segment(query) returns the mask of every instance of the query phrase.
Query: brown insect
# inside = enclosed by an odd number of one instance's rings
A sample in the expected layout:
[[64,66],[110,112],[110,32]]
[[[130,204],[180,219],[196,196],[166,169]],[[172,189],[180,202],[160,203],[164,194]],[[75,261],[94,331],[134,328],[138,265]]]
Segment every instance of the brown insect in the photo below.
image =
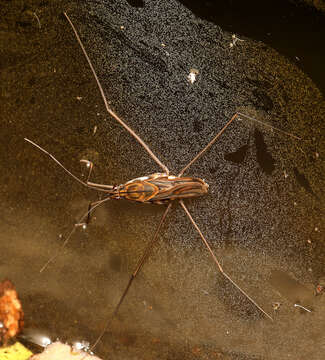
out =
[[[191,215],[183,200],[187,198],[191,198],[204,195],[208,192],[208,184],[203,180],[199,178],[183,177],[184,172],[190,168],[217,140],[234,120],[242,117],[269,127],[275,130],[297,139],[301,138],[271,126],[241,113],[236,113],[207,145],[175,176],[170,174],[168,169],[158,158],[145,143],[116,113],[111,110],[94,68],[74,26],[67,14],[64,13],[88,62],[104,102],[107,112],[125,128],[143,147],[154,161],[162,168],[163,172],[137,178],[117,186],[100,184],[90,182],[89,179],[93,165],[89,160],[80,160],[86,162],[90,169],[87,181],[83,181],[77,177],[64,167],[56,158],[34,142],[28,139],[24,139],[45,153],[50,157],[71,176],[84,186],[104,192],[108,196],[103,200],[90,204],[88,211],[82,218],[78,225],[87,223],[91,212],[98,206],[108,199],[123,199],[135,202],[159,204],[166,204],[167,206],[156,229],[153,238],[146,248],[144,253],[140,259],[137,266],[133,272],[127,285],[121,297],[105,327],[91,349],[95,347],[103,336],[111,321],[116,315],[130,288],[133,281],[150,255],[154,246],[158,239],[158,235],[161,228],[171,207],[173,202],[178,201],[198,233],[213,259],[217,267],[223,276],[229,281],[260,311],[268,318],[272,321],[272,317],[257,304],[255,300],[225,273],[219,261],[213,252],[209,244]],[[65,246],[73,231],[72,231],[61,246]],[[41,271],[55,258],[53,256],[44,266]]]

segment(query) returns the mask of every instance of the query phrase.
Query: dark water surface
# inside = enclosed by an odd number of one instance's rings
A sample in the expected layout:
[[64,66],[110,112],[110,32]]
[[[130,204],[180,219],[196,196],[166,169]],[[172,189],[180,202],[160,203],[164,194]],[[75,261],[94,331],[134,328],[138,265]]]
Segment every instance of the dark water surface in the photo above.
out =
[[198,16],[214,23],[219,26],[225,31],[243,35],[256,40],[261,41],[276,50],[287,58],[309,76],[321,90],[324,94],[325,88],[325,78],[323,75],[323,66],[325,59],[325,48],[324,44],[325,32],[324,19],[325,1],[318,2],[318,7],[309,6],[308,1],[288,1],[280,0],[266,1],[250,0],[244,1],[232,0],[218,1],[214,2],[209,0],[201,1],[182,0],[181,2],[190,9]]
[[[96,352],[105,359],[322,359],[324,352],[321,341],[324,333],[324,295],[315,296],[315,286],[325,279],[324,221],[324,103],[322,75],[318,60],[324,58],[323,47],[304,48],[297,62],[281,48],[246,32],[245,22],[238,28],[228,28],[221,21],[218,26],[194,15],[177,1],[91,1],[78,4],[62,1],[1,2],[1,113],[0,192],[2,208],[0,219],[0,278],[8,277],[16,284],[25,308],[26,326],[46,329],[55,338],[71,341],[77,338],[94,342],[114,308],[137,262],[151,238],[164,210],[163,206],[140,205],[121,201],[109,201],[97,210],[86,232],[78,228],[63,251],[59,247],[92,200],[97,201],[100,195],[83,187],[67,175],[49,158],[23,140],[27,137],[42,145],[75,174],[85,179],[88,171],[78,161],[86,158],[94,162],[93,182],[116,184],[161,170],[136,141],[107,114],[92,75],[62,11],[67,11],[80,33],[112,107],[146,142],[174,174],[191,160],[238,110],[305,139],[298,140],[247,121],[236,121],[209,151],[186,174],[203,178],[210,184],[208,196],[187,202],[190,211],[229,275],[245,289],[275,320],[269,320],[221,276],[182,209],[175,204],[163,228],[160,244],[136,280],[117,318],[110,326]],[[46,261],[60,250],[60,256],[42,273],[38,272]],[[200,72],[192,85],[187,77],[193,67]],[[260,27],[260,18],[249,19],[249,28]],[[233,33],[243,40],[230,49]],[[316,24],[321,14],[311,14]]]

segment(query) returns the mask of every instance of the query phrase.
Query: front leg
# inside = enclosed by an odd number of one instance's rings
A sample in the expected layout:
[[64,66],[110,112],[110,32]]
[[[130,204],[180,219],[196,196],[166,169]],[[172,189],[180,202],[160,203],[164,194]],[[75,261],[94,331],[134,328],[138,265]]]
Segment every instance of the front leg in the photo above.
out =
[[88,209],[85,215],[81,218],[79,222],[75,224],[75,227],[79,227],[81,226],[85,230],[90,222],[91,216],[91,214],[95,208],[101,204],[103,202],[109,199],[110,198],[106,198],[103,200],[99,200],[94,202],[90,202],[88,206]]

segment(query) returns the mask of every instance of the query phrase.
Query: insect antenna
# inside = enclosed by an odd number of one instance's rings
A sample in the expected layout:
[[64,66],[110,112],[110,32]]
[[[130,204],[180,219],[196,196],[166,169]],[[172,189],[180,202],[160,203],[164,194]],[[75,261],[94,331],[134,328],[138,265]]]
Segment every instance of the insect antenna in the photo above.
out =
[[225,273],[219,261],[218,261],[209,244],[203,235],[201,231],[196,223],[182,200],[180,200],[180,203],[191,222],[199,234],[204,244],[207,248],[222,275],[230,281],[247,299],[252,303],[266,316],[271,320],[273,321],[273,318],[265,311],[264,311],[262,307],[256,303],[256,301],[252,298],[238,285],[233,281],[227,273]]
[[116,114],[113,110],[109,107],[108,102],[96,72],[89,57],[81,40],[72,22],[65,11],[64,14],[68,21],[82,50],[87,61],[89,65],[95,79],[103,100],[106,109],[109,114],[135,138],[143,147],[149,154],[152,159],[162,168],[167,175],[169,174],[169,170],[158,158],[151,150],[147,144]]
[[[110,185],[105,185],[105,189],[99,189],[101,188],[94,186],[97,184],[85,182],[80,179],[72,173],[58,160],[51,154],[39,145],[32,141],[27,138],[24,138],[24,140],[30,143],[37,148],[50,157],[57,164],[69,175],[81,184],[89,188],[104,192],[109,193],[109,190],[113,190],[114,186]],[[84,162],[86,161],[82,160],[80,161]],[[89,178],[90,174],[89,176],[88,174],[88,180]]]
[[159,233],[160,230],[172,205],[171,201],[167,207],[162,216],[157,228],[152,239],[148,245],[147,245],[143,254],[139,260],[137,265],[130,278],[128,283],[119,300],[112,314],[106,323],[102,331],[90,349],[92,352],[104,335],[109,326],[111,322],[116,316],[134,280],[141,269],[151,254],[153,249],[157,242]]

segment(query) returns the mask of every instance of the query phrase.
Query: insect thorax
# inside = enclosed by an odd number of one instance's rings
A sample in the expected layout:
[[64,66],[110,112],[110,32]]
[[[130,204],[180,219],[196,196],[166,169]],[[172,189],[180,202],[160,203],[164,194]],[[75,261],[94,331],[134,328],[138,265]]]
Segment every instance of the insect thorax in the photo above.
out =
[[207,193],[208,189],[208,184],[203,180],[199,178],[183,177],[177,177],[172,175],[168,175],[164,173],[155,173],[150,175],[134,179],[127,182],[116,187],[113,198],[123,198],[127,200],[145,203],[151,203],[162,204],[174,200],[194,197],[201,196]]

